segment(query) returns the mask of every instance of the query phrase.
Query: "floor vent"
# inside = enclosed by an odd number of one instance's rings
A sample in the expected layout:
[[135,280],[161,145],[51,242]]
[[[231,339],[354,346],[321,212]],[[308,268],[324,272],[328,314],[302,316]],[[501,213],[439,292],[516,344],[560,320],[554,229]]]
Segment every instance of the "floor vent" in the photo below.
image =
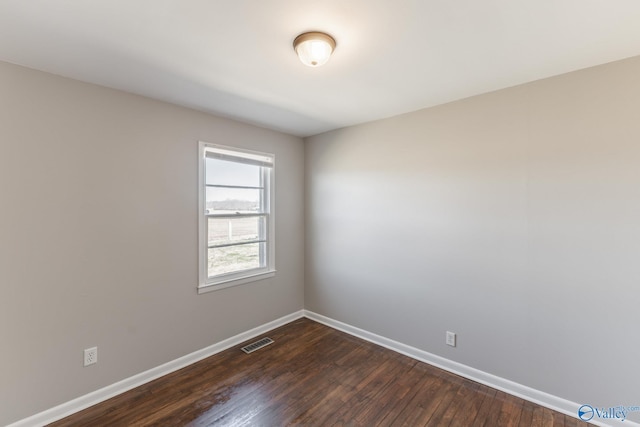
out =
[[253,343],[248,345],[241,348],[241,350],[248,354],[275,342],[271,338],[265,337]]

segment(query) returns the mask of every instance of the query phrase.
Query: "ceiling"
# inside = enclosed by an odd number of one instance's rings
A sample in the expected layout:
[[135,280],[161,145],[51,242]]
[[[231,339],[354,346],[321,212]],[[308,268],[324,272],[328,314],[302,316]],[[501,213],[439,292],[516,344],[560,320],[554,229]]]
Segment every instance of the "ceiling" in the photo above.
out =
[[[137,0],[0,0],[0,60],[131,92],[300,136],[307,136],[338,128],[391,116],[623,58],[640,55],[640,0]],[[322,68],[310,68],[299,63],[291,44],[297,35],[308,30],[326,31],[338,41],[332,59]]]

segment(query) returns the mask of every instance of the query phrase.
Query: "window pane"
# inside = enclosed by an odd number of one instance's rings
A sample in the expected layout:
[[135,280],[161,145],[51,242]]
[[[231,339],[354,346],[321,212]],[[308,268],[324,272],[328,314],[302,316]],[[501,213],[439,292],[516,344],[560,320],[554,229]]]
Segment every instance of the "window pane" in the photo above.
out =
[[234,213],[256,213],[261,212],[261,202],[260,204],[262,190],[254,189],[238,189],[211,187],[206,187],[206,207],[207,213],[215,213],[219,214]]
[[261,231],[264,235],[265,226],[265,217],[235,218],[214,218],[208,217],[208,245],[219,245],[243,242],[241,241],[264,239],[264,236],[260,237]]
[[206,184],[213,185],[247,186],[252,187],[261,187],[261,182],[260,178],[261,172],[261,166],[243,164],[217,159],[206,158]]
[[242,245],[217,248],[210,248],[208,251],[208,276],[212,277],[217,275],[239,271],[264,267],[264,265],[261,261],[260,253],[264,251],[265,247],[265,243],[254,243]]

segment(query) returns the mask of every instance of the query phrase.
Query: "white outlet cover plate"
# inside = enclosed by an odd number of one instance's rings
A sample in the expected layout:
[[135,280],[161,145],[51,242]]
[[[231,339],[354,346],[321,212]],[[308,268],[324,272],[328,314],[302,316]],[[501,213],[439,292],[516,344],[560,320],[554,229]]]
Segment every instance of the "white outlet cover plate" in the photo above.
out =
[[456,345],[456,334],[452,332],[448,331],[446,333],[446,343],[447,345],[455,347]]
[[93,347],[84,350],[84,366],[88,366],[97,363],[97,359],[98,355],[97,350],[98,352],[97,347]]

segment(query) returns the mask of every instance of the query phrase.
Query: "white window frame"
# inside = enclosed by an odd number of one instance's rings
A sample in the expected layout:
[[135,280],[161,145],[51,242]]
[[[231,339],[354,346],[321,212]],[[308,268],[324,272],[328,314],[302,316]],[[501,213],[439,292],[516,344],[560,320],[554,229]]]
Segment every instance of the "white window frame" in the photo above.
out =
[[[275,247],[274,194],[275,156],[271,154],[199,141],[198,180],[198,187],[199,195],[198,199],[199,247],[199,277],[198,294],[219,290],[275,276]],[[231,159],[235,158],[259,162],[270,163],[272,167],[263,167],[263,178],[265,189],[265,196],[263,202],[263,207],[266,219],[265,267],[239,271],[212,277],[208,277],[208,237],[206,203],[206,159],[207,151],[211,151],[221,156]]]

